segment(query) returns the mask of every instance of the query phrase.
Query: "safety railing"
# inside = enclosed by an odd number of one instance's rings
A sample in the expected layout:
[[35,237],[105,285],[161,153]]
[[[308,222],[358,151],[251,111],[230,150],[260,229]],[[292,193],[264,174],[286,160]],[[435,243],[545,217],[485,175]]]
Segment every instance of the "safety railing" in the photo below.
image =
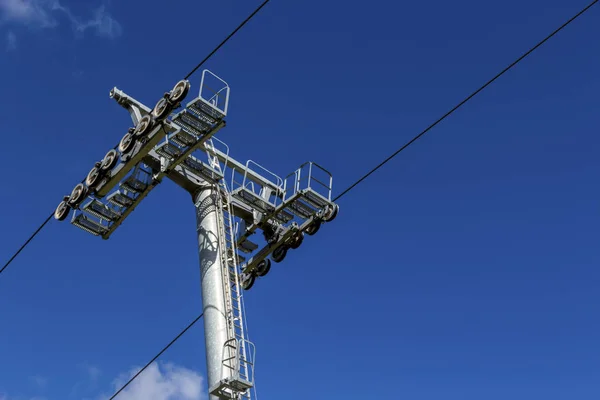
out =
[[222,370],[221,373],[221,380],[226,380],[227,378],[242,379],[252,385],[253,385],[254,381],[255,354],[256,352],[254,343],[246,339],[240,338],[231,338],[225,342],[222,353],[223,365],[230,371]]
[[[244,190],[252,192],[256,196],[261,198],[275,207],[283,201],[283,195],[284,180],[274,173],[255,162],[251,160],[248,160],[243,171],[236,170],[233,167],[232,176],[232,186],[233,190]],[[270,188],[264,187],[264,182],[257,181],[248,175],[257,175],[270,182],[271,186]],[[272,191],[269,197],[264,196],[266,190]],[[272,188],[278,188],[275,190]]]
[[216,109],[220,111],[223,115],[227,115],[229,98],[230,88],[226,82],[208,70],[204,70],[202,74],[199,97]]
[[[221,173],[223,177],[225,177],[229,159],[229,146],[224,142],[214,136],[205,143],[205,146],[208,164],[210,167],[218,169]],[[220,162],[217,155],[217,151],[224,155],[224,160]],[[229,190],[231,190],[231,188],[227,186],[226,180],[224,180],[225,187]]]
[[332,193],[333,178],[331,173],[319,165],[313,162],[306,162],[300,166],[297,170],[288,175],[285,179],[284,186],[285,195],[284,200],[292,197],[298,193],[309,190],[319,195],[328,201],[331,201]]

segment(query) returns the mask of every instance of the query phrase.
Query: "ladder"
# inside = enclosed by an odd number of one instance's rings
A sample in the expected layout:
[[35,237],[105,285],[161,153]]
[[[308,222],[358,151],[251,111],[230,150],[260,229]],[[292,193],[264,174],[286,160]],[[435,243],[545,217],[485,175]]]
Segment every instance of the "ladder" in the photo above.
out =
[[[243,297],[240,279],[241,273],[239,266],[244,260],[237,252],[235,217],[231,209],[231,195],[222,178],[217,186],[218,190],[217,201],[218,209],[217,214],[219,229],[219,246],[223,277],[223,289],[225,300],[228,340],[224,343],[223,356],[223,365],[226,375],[217,387],[211,390],[211,394],[215,395],[222,399],[252,400],[251,391],[253,387],[254,363],[254,346],[246,337],[246,328],[244,318],[244,310]],[[220,166],[214,165],[221,173]]]

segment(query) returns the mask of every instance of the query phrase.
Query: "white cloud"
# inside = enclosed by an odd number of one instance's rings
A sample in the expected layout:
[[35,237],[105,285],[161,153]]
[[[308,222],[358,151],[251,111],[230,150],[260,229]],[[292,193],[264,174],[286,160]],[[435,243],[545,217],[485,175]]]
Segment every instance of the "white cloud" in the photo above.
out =
[[[16,49],[17,47],[17,39],[15,34],[11,31],[10,30],[7,34],[6,39],[6,50],[8,51],[12,51]],[[0,400],[2,400],[1,397]]]
[[48,28],[57,26],[57,22],[51,14],[54,6],[54,0],[0,0],[0,9],[4,18],[4,20],[18,22],[42,28]]
[[93,17],[86,20],[73,14],[69,8],[61,4],[59,0],[0,0],[0,14],[5,22],[19,23],[32,28],[53,28],[59,25],[59,16],[66,17],[73,29],[78,33],[83,33],[89,30],[93,31],[99,36],[110,38],[116,38],[122,34],[122,26],[108,13],[103,5],[92,11]]
[[[118,395],[117,400],[208,400],[203,377],[196,371],[170,363],[153,363],[144,371]],[[71,393],[71,398],[86,399],[107,400],[142,368],[133,368],[122,374],[113,381],[110,392],[99,396],[89,396],[82,393]],[[86,366],[89,380],[97,380],[101,373],[98,368]],[[19,397],[18,400],[47,400],[43,397]],[[9,397],[0,391],[0,400],[17,400],[17,398]]]
[[[143,372],[123,391],[118,396],[119,400],[206,400],[207,396],[204,392],[204,385],[202,376],[195,371],[169,363],[161,364],[153,363]],[[113,382],[115,392],[140,370],[140,368],[136,368],[122,375]],[[101,399],[107,399],[111,396],[106,396]]]

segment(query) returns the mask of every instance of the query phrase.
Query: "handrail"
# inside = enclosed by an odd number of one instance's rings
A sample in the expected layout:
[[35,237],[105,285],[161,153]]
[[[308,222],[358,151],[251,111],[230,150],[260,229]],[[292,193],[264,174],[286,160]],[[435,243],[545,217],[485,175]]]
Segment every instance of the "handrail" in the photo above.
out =
[[[208,88],[210,91],[214,93],[214,95],[207,101],[211,102],[214,100],[212,99],[218,98],[221,96],[221,92],[226,89],[228,89],[225,87],[221,89],[217,92],[213,92],[215,91],[209,88]],[[218,101],[216,101],[214,105],[218,107]]]
[[[231,165],[232,171],[232,183],[234,176],[236,170],[240,171],[240,175],[243,174],[241,171],[246,171],[248,179],[254,181],[258,185],[262,186],[266,186],[274,190],[281,189],[281,187],[276,186],[274,183],[252,170],[248,171],[244,164],[241,163],[233,158],[229,158],[228,164]],[[215,148],[215,153],[220,160],[225,160],[227,157],[227,155],[219,150]],[[207,147],[203,144],[201,148],[205,149]]]
[[[199,97],[220,111],[225,115],[227,115],[228,109],[228,105],[230,92],[230,88],[226,81],[225,81],[207,69],[204,69],[202,75],[199,93]],[[223,109],[222,109],[216,104],[213,105],[212,102],[215,96],[212,96],[209,100],[202,96],[202,92],[205,87],[209,89],[210,91],[214,93],[214,90],[207,87],[204,84],[207,74],[209,74],[216,79],[222,83],[223,83],[224,87],[217,92],[217,94],[226,89],[225,102]]]
[[[306,181],[306,187],[303,187],[302,189],[311,189],[313,180],[327,190],[327,199],[331,201],[333,181],[332,174],[327,170],[315,162],[309,161],[302,164],[293,172],[286,176],[284,180],[284,186],[286,198],[292,197],[301,190],[301,183]],[[329,185],[314,176],[313,166],[316,169],[320,170],[329,176]],[[294,176],[294,181],[293,190],[290,192],[288,185],[292,176]],[[308,171],[305,177],[302,171],[308,166]]]
[[[279,176],[257,163],[252,160],[248,160],[245,166],[244,173],[244,177],[242,185],[243,187],[247,187],[248,172],[253,170],[249,167],[252,164],[266,172],[275,178],[276,183],[274,184],[275,188],[271,187],[274,185],[269,185],[271,189],[282,190],[284,186],[284,181]],[[253,183],[256,183],[250,176],[249,180]],[[259,186],[263,187],[260,182],[256,182]],[[262,196],[262,188],[260,193],[255,193]],[[263,199],[266,201],[270,203],[269,199]]]

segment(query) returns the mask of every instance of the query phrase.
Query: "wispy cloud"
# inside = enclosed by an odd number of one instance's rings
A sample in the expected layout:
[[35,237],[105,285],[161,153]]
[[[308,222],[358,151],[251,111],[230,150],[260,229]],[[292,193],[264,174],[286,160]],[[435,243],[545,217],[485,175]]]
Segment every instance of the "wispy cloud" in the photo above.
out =
[[[7,34],[6,39],[6,50],[8,51],[12,51],[16,49],[17,47],[17,39],[15,34],[11,31],[10,30]],[[1,397],[0,400],[2,400]]]
[[97,366],[91,365],[87,363],[82,363],[76,367],[83,372],[84,376],[82,380],[75,383],[71,390],[70,397],[73,398],[77,398],[81,399],[82,393],[89,393],[96,390],[99,379],[102,374],[101,370]]
[[102,37],[111,38],[119,37],[122,33],[122,27],[106,10],[104,4],[92,11],[92,18],[84,19],[74,14],[68,7],[64,5],[58,0],[0,0],[0,14],[1,20],[5,22],[22,24],[31,28],[40,29],[54,28],[60,25],[60,17],[65,18],[76,33],[82,34],[89,30]]
[[53,11],[53,1],[49,0],[0,0],[0,9],[4,21],[12,21],[42,28],[49,28],[57,26],[57,22],[50,13]]
[[[169,363],[161,364],[154,363],[150,366],[131,383],[124,391],[119,394],[119,400],[206,400],[207,397],[203,389],[203,377],[195,371]],[[117,390],[139,371],[139,368],[135,368],[117,378],[113,383],[114,390]],[[109,396],[101,397],[101,400],[107,400]]]
[[94,11],[94,17],[89,20],[81,22],[74,18],[71,19],[72,22],[76,30],[80,32],[84,32],[89,29],[95,31],[97,35],[109,38],[115,38],[122,35],[122,26],[108,13],[107,13],[104,6],[101,6]]
[[44,388],[47,386],[48,382],[48,378],[38,375],[37,375],[30,377],[30,379],[38,388]]
[[95,384],[101,375],[101,371],[98,367],[91,365],[86,365],[85,367],[90,379]]
[[21,396],[15,397],[10,397],[10,398],[6,395],[0,394],[0,400],[21,400],[25,399],[30,400],[48,400],[46,399],[48,398],[39,396],[29,397],[25,397],[25,398]]

